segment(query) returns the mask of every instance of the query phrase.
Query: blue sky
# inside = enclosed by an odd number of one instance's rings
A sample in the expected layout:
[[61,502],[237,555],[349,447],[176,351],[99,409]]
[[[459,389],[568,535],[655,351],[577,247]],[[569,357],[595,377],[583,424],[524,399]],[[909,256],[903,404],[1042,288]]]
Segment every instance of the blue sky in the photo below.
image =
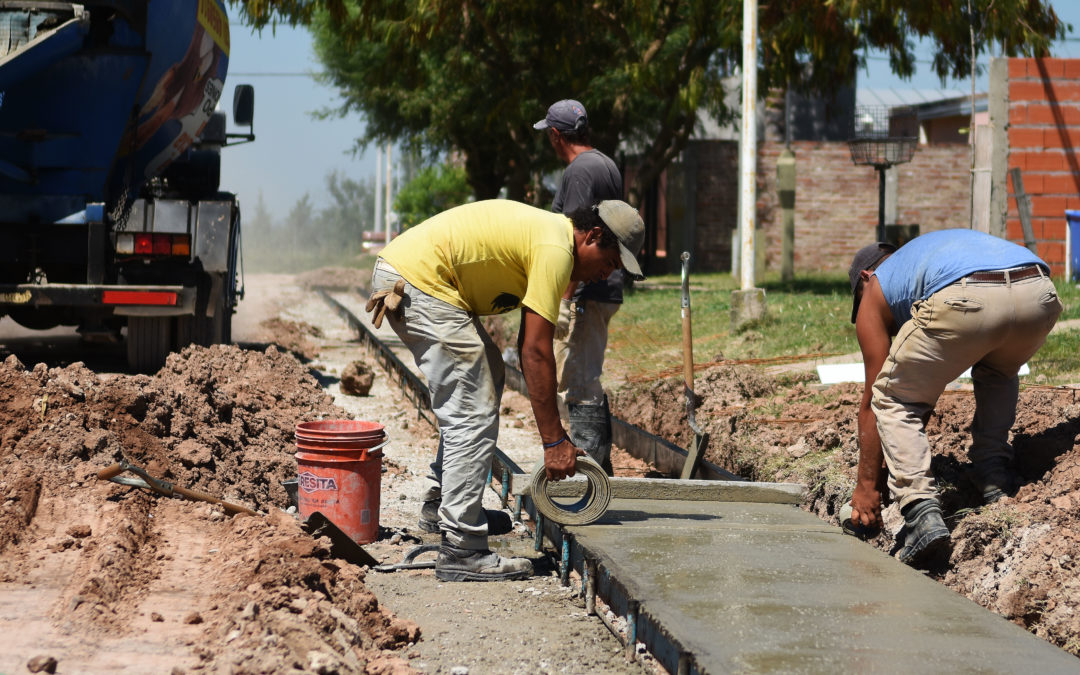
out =
[[[237,192],[246,211],[250,214],[261,191],[267,206],[283,216],[303,194],[309,193],[317,206],[326,199],[325,175],[335,169],[356,180],[375,174],[375,151],[371,149],[359,157],[350,154],[354,139],[363,133],[363,121],[357,114],[344,119],[316,120],[309,113],[338,104],[335,92],[300,74],[319,70],[307,31],[285,27],[256,34],[234,20],[232,24],[229,72],[220,107],[231,115],[233,87],[240,82],[255,85],[255,143],[228,148],[223,152],[222,188]],[[884,54],[868,53],[868,69],[859,73],[859,86],[934,89],[942,86],[930,70],[931,45],[921,43],[917,48],[917,72],[909,82],[892,75]],[[1075,0],[1056,0],[1052,3],[1060,18],[1074,26],[1070,40],[1054,45],[1053,56],[1080,59],[1080,3]],[[969,81],[949,81],[944,88],[970,89]],[[985,75],[976,84],[980,92],[986,89]]]

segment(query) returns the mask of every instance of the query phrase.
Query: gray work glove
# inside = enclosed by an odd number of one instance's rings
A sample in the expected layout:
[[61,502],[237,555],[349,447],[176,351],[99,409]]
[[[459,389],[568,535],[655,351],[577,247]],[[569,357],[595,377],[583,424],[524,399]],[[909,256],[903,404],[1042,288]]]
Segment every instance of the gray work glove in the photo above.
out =
[[553,337],[557,340],[563,340],[568,336],[572,313],[571,300],[564,298],[560,301],[559,313]]
[[366,305],[366,311],[372,314],[372,323],[376,329],[380,328],[384,317],[388,311],[400,317],[398,312],[401,301],[404,297],[405,281],[400,278],[392,289],[385,289],[372,293]]

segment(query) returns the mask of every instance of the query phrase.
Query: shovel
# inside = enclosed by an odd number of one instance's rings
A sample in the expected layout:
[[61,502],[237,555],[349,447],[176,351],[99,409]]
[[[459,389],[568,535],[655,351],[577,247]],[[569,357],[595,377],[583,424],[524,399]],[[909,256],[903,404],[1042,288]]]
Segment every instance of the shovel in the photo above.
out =
[[693,444],[688,450],[688,454],[683,466],[680,479],[691,479],[701,460],[708,442],[708,434],[702,431],[695,420],[696,397],[693,390],[694,374],[690,299],[689,294],[689,265],[690,253],[684,251],[681,255],[681,306],[684,377],[684,384],[688,422],[694,434]]
[[[146,471],[125,461],[122,461],[98,472],[97,476],[98,480],[108,480],[115,483],[132,487],[147,488],[159,494],[169,497],[178,497],[196,501],[202,501],[221,506],[224,510],[232,514],[258,515],[255,511],[243,506],[230,503],[208,494],[177,486],[171,483],[151,477]],[[134,473],[138,478],[119,475],[126,472]]]

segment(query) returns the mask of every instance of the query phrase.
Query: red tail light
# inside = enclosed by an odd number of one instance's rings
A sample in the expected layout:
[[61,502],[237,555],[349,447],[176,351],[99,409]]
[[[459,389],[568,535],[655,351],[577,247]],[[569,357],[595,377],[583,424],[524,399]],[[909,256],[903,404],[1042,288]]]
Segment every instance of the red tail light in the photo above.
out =
[[138,233],[135,237],[135,246],[134,250],[136,255],[151,255],[153,252],[152,235],[148,233]]
[[169,255],[171,252],[171,242],[169,234],[152,234],[152,251],[153,255]]

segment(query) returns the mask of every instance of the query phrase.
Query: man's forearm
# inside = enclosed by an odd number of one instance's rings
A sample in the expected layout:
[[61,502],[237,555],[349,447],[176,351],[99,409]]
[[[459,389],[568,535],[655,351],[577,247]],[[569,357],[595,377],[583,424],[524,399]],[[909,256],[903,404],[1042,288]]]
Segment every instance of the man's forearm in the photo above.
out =
[[544,443],[553,443],[565,435],[558,413],[556,398],[555,362],[553,353],[543,354],[536,350],[525,349],[522,355],[522,368],[539,433]]
[[877,486],[881,476],[881,472],[884,459],[874,413],[870,408],[866,407],[860,410],[858,421],[859,433],[859,460],[857,472],[857,478],[858,482],[868,486]]

